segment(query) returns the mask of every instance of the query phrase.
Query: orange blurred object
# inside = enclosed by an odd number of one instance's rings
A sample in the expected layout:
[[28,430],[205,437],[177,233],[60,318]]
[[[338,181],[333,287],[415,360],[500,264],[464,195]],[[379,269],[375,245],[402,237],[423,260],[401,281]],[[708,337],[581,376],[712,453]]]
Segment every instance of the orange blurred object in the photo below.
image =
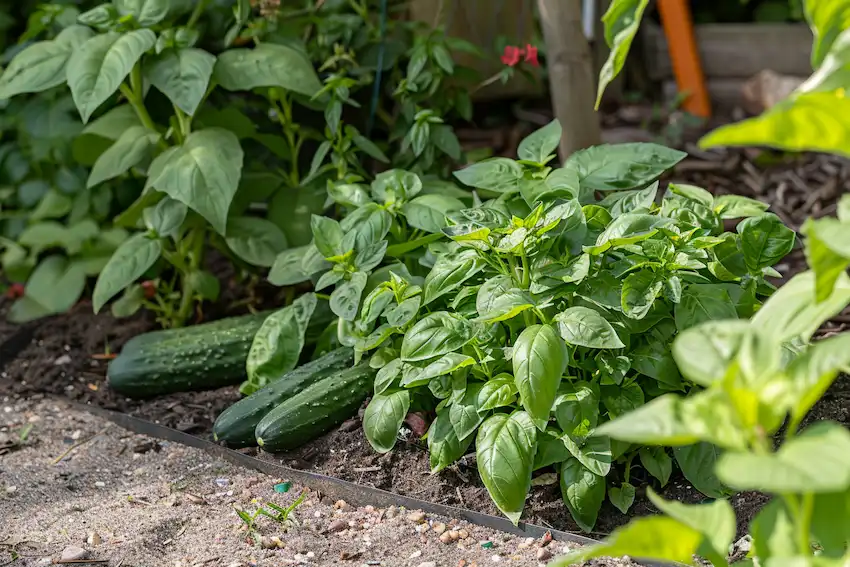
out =
[[688,94],[683,103],[683,109],[692,114],[704,118],[709,118],[711,114],[711,107],[696,41],[690,9],[686,0],[658,0],[658,7],[679,92]]

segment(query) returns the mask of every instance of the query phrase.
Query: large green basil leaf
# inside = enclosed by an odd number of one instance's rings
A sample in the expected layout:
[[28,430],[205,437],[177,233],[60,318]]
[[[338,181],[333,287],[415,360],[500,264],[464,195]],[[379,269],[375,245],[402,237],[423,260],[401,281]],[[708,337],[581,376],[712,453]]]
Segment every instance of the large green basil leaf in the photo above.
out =
[[816,342],[792,360],[785,372],[791,382],[789,401],[791,416],[796,420],[800,421],[811,408],[824,394],[840,372],[847,368],[850,363],[850,334],[842,333]]
[[465,282],[482,270],[486,265],[473,250],[459,254],[455,257],[444,257],[438,260],[426,277],[423,289],[423,303],[427,304],[442,296],[457,290]]
[[399,304],[387,310],[384,314],[388,324],[394,327],[401,327],[408,324],[417,314],[421,305],[421,295],[404,300]]
[[392,169],[378,174],[372,183],[370,189],[375,200],[386,205],[390,205],[408,201],[418,194],[422,191],[423,185],[421,178],[415,173],[399,169]]
[[93,294],[92,300],[95,313],[99,312],[103,305],[119,292],[131,284],[140,277],[159,259],[162,249],[162,243],[157,239],[152,239],[144,234],[136,234],[120,245],[107,263],[97,280]]
[[627,317],[634,319],[641,319],[645,317],[660,294],[665,282],[652,270],[644,269],[629,275],[623,283],[621,299],[623,312]]
[[510,374],[504,373],[492,378],[485,382],[478,394],[477,408],[479,412],[483,412],[510,405],[516,400],[517,390],[513,378]]
[[558,391],[562,376],[567,366],[569,355],[565,344],[551,325],[532,325],[523,330],[514,345],[512,361],[514,378],[523,406],[540,430],[544,431]]
[[476,297],[476,310],[481,315],[492,311],[492,305],[498,297],[504,294],[513,287],[513,281],[510,276],[502,275],[496,275],[485,280],[483,284],[479,287]]
[[92,31],[85,26],[73,25],[64,30],[52,41],[41,41],[33,43],[17,53],[0,77],[0,99],[7,99],[19,94],[40,92],[66,83],[66,64],[73,51],[93,35]]
[[171,4],[170,0],[114,0],[113,4],[121,17],[130,16],[142,27],[149,27],[162,21],[168,16]]
[[393,392],[380,394],[374,396],[367,407],[363,417],[363,427],[366,438],[375,451],[379,453],[385,453],[391,450],[395,445],[399,430],[408,412],[410,403],[410,394],[408,390],[398,390]]
[[723,378],[746,336],[752,332],[752,326],[746,321],[709,321],[682,331],[673,343],[672,353],[683,375],[687,378],[703,386],[708,386]]
[[348,234],[353,232],[355,236],[355,248],[360,249],[382,241],[389,232],[393,219],[389,212],[374,203],[370,203],[358,208],[343,218],[340,224],[344,232]]
[[152,151],[160,138],[159,133],[150,130],[143,126],[132,126],[123,133],[114,144],[99,156],[92,169],[87,182],[87,188],[91,188],[107,180],[120,176],[152,156]]
[[600,412],[599,408],[600,398],[599,386],[594,383],[580,381],[578,382],[563,382],[559,390],[559,394],[554,404],[554,414],[559,427],[567,434],[576,438],[583,438],[589,435],[597,425]]
[[806,18],[815,36],[811,54],[812,67],[816,69],[820,67],[833,45],[843,31],[850,27],[850,6],[840,0],[810,0],[804,3]]
[[472,325],[461,316],[447,312],[436,312],[428,315],[418,322],[405,334],[401,349],[401,359],[407,362],[421,361],[441,356],[460,349],[474,337]]
[[463,440],[458,439],[447,412],[438,412],[428,431],[428,445],[430,466],[432,475],[439,472],[456,461],[466,453],[474,438],[471,434]]
[[624,482],[620,487],[612,486],[608,487],[608,496],[611,503],[620,511],[626,515],[634,502],[636,492],[634,486],[627,482]]
[[542,164],[547,162],[551,155],[558,147],[562,132],[562,128],[559,121],[555,119],[545,126],[537,130],[522,140],[518,147],[518,155],[519,159]]
[[637,33],[644,12],[649,4],[649,0],[619,0],[611,3],[602,18],[604,25],[604,35],[606,43],[610,49],[608,57],[600,70],[595,108],[598,109],[605,89],[620,72],[625,62],[634,38]]
[[713,205],[714,211],[719,215],[721,219],[735,219],[761,215],[769,208],[768,204],[757,200],[737,195],[729,194],[731,195],[721,195],[714,198]]
[[21,323],[51,314],[66,312],[78,301],[85,287],[86,277],[84,266],[81,261],[73,261],[59,254],[46,257],[40,261],[38,265],[29,276],[25,288],[25,296],[13,304],[9,312],[8,317],[10,321]]
[[685,478],[701,493],[711,498],[724,498],[732,492],[723,485],[716,475],[715,470],[716,463],[721,453],[721,449],[709,443],[702,442],[673,448],[674,457]]
[[146,77],[154,87],[167,96],[172,103],[188,115],[193,116],[206,94],[216,61],[215,57],[202,49],[192,48],[183,48],[175,50],[169,49],[152,59],[145,67]]
[[598,205],[606,208],[613,218],[642,209],[649,209],[655,201],[659,185],[657,181],[643,189],[615,192],[606,196]]
[[846,543],[850,536],[850,491],[845,491],[838,493],[827,493],[815,495],[812,517],[812,539],[818,542],[823,551],[823,555],[833,558],[840,558],[846,552]]
[[487,159],[454,172],[454,176],[461,182],[466,185],[499,193],[518,192],[524,173],[521,165],[510,159],[500,157]]
[[537,432],[530,416],[523,411],[517,411],[512,414],[496,414],[485,421],[480,428],[476,440],[476,448],[477,464],[480,476],[495,504],[514,524],[518,523],[523,509],[527,494],[531,486],[532,465],[536,448]]
[[740,490],[758,490],[773,493],[822,493],[843,491],[850,488],[850,432],[838,423],[821,422],[808,427],[799,435],[784,443],[777,452],[769,454],[759,454],[740,452],[726,452],[718,459],[715,470],[719,479],[731,487]]
[[282,377],[297,366],[304,344],[308,324],[317,304],[317,298],[312,292],[301,296],[290,305],[279,310],[267,317],[253,339],[246,362],[247,380],[240,388],[242,395],[249,395],[270,383]]
[[226,242],[231,251],[239,258],[250,264],[265,267],[272,267],[279,253],[286,249],[287,241],[282,231],[274,224],[266,219],[255,217],[233,217],[228,220]]
[[642,447],[639,451],[640,462],[649,474],[658,479],[662,487],[666,485],[672,473],[673,462],[671,458],[663,447]]
[[188,209],[186,205],[169,197],[166,197],[154,206],[144,209],[143,214],[144,221],[147,228],[154,231],[159,237],[172,237],[178,234],[179,230],[186,218]]
[[594,255],[599,255],[612,248],[636,243],[650,238],[656,234],[661,227],[671,224],[673,219],[640,213],[628,213],[620,216],[613,220],[597,238],[595,246],[584,246],[585,252]]
[[181,201],[207,219],[216,231],[224,236],[226,232],[228,209],[239,184],[243,162],[244,154],[237,138],[232,132],[218,128],[210,128],[194,132],[188,136],[182,145],[170,148],[158,156],[149,167],[147,186],[166,193],[176,200]]
[[825,301],[832,292],[837,280],[847,269],[850,264],[850,245],[846,236],[850,233],[850,225],[843,221],[831,218],[814,219],[808,218],[801,230],[806,236],[805,250],[808,263],[816,278],[816,297],[818,301]]
[[151,30],[141,29],[124,33],[110,32],[90,38],[71,54],[66,67],[67,79],[75,104],[85,124],[98,107],[117,91],[121,84],[144,53],[154,46],[157,37]]
[[264,42],[252,49],[242,48],[224,51],[218,58],[214,71],[214,79],[224,88],[231,91],[245,91],[260,87],[277,87],[311,97],[320,91],[322,86],[308,57],[302,52],[292,47],[285,45]]
[[332,312],[345,321],[352,321],[355,319],[359,309],[361,296],[367,284],[368,276],[365,272],[359,271],[352,274],[349,280],[337,286],[330,298],[330,305]]
[[639,373],[654,379],[673,389],[682,389],[683,385],[680,373],[668,345],[663,342],[653,340],[646,344],[642,345],[630,351],[629,355],[631,359],[631,368]]
[[377,372],[374,384],[374,395],[382,394],[397,382],[397,378],[401,375],[404,364],[400,359],[397,358],[392,360],[385,365]]
[[360,315],[360,321],[365,325],[370,325],[376,321],[381,315],[394,298],[392,290],[382,287],[377,287],[367,295],[363,302]]
[[624,348],[625,346],[618,336],[611,324],[596,311],[587,307],[578,306],[569,308],[555,316],[554,320],[557,322],[560,335],[568,344],[592,348],[604,349],[608,348],[615,349]]
[[566,434],[560,438],[571,454],[575,458],[590,471],[595,474],[603,477],[607,475],[610,470],[613,459],[612,455],[610,439],[606,437],[591,437],[585,440],[576,441],[570,435]]
[[472,382],[467,384],[462,396],[459,396],[449,407],[449,417],[457,437],[462,439],[472,435],[484,419],[483,412],[479,412],[479,394],[484,385],[480,382]]
[[738,225],[737,230],[741,237],[741,248],[747,265],[751,272],[760,273],[761,269],[775,264],[792,251],[795,241],[795,232],[783,224],[779,217],[771,213],[766,213],[758,217],[751,217],[744,220]]
[[680,302],[674,307],[674,315],[677,329],[681,332],[707,321],[738,318],[737,310],[724,284],[691,284],[684,289]]
[[491,323],[503,321],[510,319],[529,309],[535,308],[536,303],[533,297],[527,292],[516,288],[512,288],[500,294],[493,294],[488,302],[489,310],[485,312],[479,311],[480,315],[477,321],[484,323]]
[[787,507],[787,503],[779,499],[774,499],[766,504],[755,516],[751,521],[749,532],[752,538],[752,553],[759,558],[759,561],[772,562],[779,562],[798,556],[799,548],[797,544],[797,528],[795,520]]
[[612,145],[604,144],[577,151],[568,158],[564,167],[575,169],[579,174],[581,186],[601,191],[634,189],[650,183],[687,156],[686,153],[652,143],[626,143]]
[[555,464],[559,464],[571,458],[571,454],[561,439],[560,434],[556,429],[550,428],[544,433],[538,436],[538,448],[535,457],[533,467],[535,471]]
[[600,508],[605,498],[606,486],[605,478],[597,475],[590,471],[575,458],[570,458],[563,462],[560,471],[560,484],[562,497],[574,520],[583,531],[588,532],[592,531],[597,519]]
[[436,194],[425,194],[417,197],[411,201],[404,204],[402,210],[409,225],[429,233],[439,233],[448,223],[446,214],[465,208],[463,202],[454,197]]
[[411,387],[427,384],[433,378],[444,375],[453,373],[455,371],[475,364],[475,359],[469,356],[459,353],[452,352],[445,355],[429,364],[415,375],[415,384],[402,379],[402,386]]
[[[310,245],[287,249],[278,255],[273,264],[269,273],[268,279],[273,285],[280,286],[294,285],[300,283],[308,281],[313,274],[305,272],[303,268],[304,260],[307,256]],[[320,255],[319,259],[323,260]]]

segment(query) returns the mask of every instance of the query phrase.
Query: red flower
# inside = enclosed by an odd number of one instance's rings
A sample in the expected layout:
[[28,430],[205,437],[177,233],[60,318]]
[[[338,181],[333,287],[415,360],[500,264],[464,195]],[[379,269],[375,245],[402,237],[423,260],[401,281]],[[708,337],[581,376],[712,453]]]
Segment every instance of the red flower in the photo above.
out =
[[153,298],[156,294],[156,286],[153,280],[148,280],[141,283],[141,286],[143,290],[145,298],[149,299]]
[[504,53],[501,57],[501,61],[506,65],[512,67],[516,65],[520,62],[520,59],[523,54],[523,50],[517,47],[513,46],[505,46]]
[[538,54],[538,48],[527,43],[525,51],[525,56],[524,61],[535,67],[539,67]]
[[8,289],[6,293],[7,298],[16,299],[20,298],[24,296],[25,290],[23,284],[19,283],[13,283]]

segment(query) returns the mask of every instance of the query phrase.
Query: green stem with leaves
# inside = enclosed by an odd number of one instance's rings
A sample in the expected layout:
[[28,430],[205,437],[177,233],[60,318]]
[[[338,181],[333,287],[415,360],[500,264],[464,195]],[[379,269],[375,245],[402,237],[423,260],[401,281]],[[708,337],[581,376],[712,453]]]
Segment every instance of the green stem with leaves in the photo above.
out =
[[203,228],[194,228],[188,235],[188,269],[182,275],[182,283],[180,307],[175,317],[175,326],[182,326],[188,318],[191,313],[195,292],[191,283],[190,278],[191,274],[200,269],[203,259],[203,250],[205,231]]

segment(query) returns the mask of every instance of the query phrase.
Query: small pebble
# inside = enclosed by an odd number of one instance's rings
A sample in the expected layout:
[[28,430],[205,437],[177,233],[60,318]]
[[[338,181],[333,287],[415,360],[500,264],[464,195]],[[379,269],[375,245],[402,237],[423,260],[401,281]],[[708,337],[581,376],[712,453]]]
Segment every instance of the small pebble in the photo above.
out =
[[437,567],[437,566],[436,562],[430,561],[426,562],[424,562],[420,563],[418,567]]
[[426,515],[424,512],[418,511],[414,511],[407,515],[407,520],[413,523],[421,523],[425,521]]
[[309,552],[307,552],[306,557],[310,559],[314,558],[315,557],[315,553],[311,551]]
[[370,505],[368,505],[364,507],[364,511],[367,513],[374,513],[375,509],[374,506]]
[[549,547],[542,547],[537,550],[536,556],[538,561],[544,562],[550,560],[553,556],[552,552],[550,551]]
[[93,531],[89,533],[86,541],[88,545],[93,546],[97,546],[102,543],[102,539],[100,535],[96,532]]
[[470,535],[468,531],[464,529],[458,530],[459,539],[465,539],[469,538]]
[[206,502],[202,497],[192,494],[188,493],[186,494],[185,495],[185,499],[194,504],[201,505],[206,504]]
[[453,541],[451,536],[451,532],[445,532],[440,535],[439,539],[442,543],[447,544],[451,543]]
[[106,483],[101,481],[97,481],[96,483],[95,481],[95,487],[102,488],[106,486]]
[[491,561],[495,563],[501,562],[502,559],[501,556],[497,555],[493,555],[492,557],[491,555]]
[[446,526],[444,523],[440,522],[435,524],[432,527],[433,531],[438,534],[443,534],[446,530]]
[[85,549],[78,546],[70,546],[65,548],[62,552],[61,557],[61,561],[65,562],[76,561],[80,560],[85,558],[88,552]]
[[430,526],[426,523],[422,522],[424,523],[419,524],[415,527],[416,531],[420,533],[424,533],[430,529]]
[[7,486],[5,490],[6,494],[12,494],[16,492],[17,491],[17,487],[15,486]]
[[417,550],[410,554],[409,558],[412,559],[418,558],[422,556],[422,552],[421,550]]
[[350,508],[349,504],[343,500],[337,500],[334,504],[334,509],[341,510],[346,510]]
[[398,510],[395,506],[391,506],[385,511],[385,516],[387,519],[391,519],[395,518],[398,514]]
[[451,541],[456,541],[461,538],[460,537],[460,533],[456,530],[452,530],[448,532],[449,538],[450,536]]
[[328,531],[336,533],[346,530],[348,527],[348,523],[339,519],[333,521],[328,527]]

